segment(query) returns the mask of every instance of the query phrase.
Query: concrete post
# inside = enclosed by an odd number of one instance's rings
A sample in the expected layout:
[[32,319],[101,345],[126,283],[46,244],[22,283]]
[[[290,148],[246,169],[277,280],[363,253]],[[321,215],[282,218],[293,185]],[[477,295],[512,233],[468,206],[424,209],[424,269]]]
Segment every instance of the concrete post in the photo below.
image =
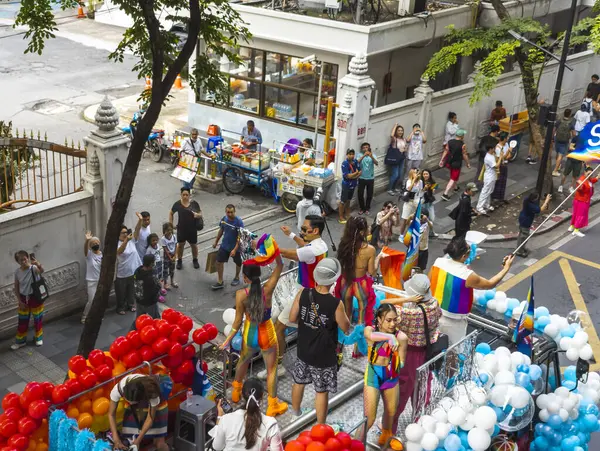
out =
[[100,237],[104,237],[105,225],[108,219],[104,214],[103,201],[103,197],[104,193],[103,188],[103,182],[100,173],[100,162],[97,154],[94,150],[92,153],[88,153],[87,158],[86,173],[84,176],[84,189],[93,195],[93,200],[92,217],[88,226],[92,233]]
[[[423,147],[423,156],[426,161],[428,158],[433,140],[432,108],[431,110],[432,96],[434,91],[428,84],[429,80],[426,76],[420,79],[420,85],[415,90],[415,98],[418,98],[422,100],[421,107],[418,117],[418,122],[428,139]],[[407,124],[406,131],[411,130],[412,124]]]
[[341,177],[341,165],[345,158],[346,149],[351,148],[349,130],[353,128],[354,118],[354,114],[352,104],[352,97],[350,93],[346,92],[344,96],[343,101],[337,109],[336,114],[335,130],[334,134],[336,141],[335,174],[336,178]]
[[[84,140],[89,155],[97,155],[99,166],[99,176],[102,181],[103,192],[102,199],[102,230],[95,232],[100,236],[104,235],[106,221],[111,213],[114,200],[120,183],[130,144],[130,138],[117,128],[119,121],[119,113],[106,96],[98,108],[95,118],[98,129],[93,131]],[[133,226],[135,219],[134,214],[128,212],[126,219],[126,224]]]

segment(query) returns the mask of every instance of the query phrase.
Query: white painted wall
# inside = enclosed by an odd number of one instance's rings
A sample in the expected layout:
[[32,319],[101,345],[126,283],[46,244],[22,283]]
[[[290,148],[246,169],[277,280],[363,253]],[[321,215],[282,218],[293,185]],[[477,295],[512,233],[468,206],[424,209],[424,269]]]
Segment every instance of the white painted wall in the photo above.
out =
[[92,218],[92,205],[93,195],[86,190],[0,215],[0,267],[4,269],[0,274],[0,337],[4,338],[15,335],[17,320],[17,302],[13,291],[14,281],[14,272],[17,267],[13,254],[19,250],[35,253],[37,259],[43,264],[45,271],[44,275],[49,285],[50,297],[45,304],[45,320],[56,318],[82,307],[87,300],[85,281],[86,266],[83,251],[84,232],[93,227]]
[[[514,0],[503,2],[511,17],[531,17],[543,19],[554,14],[563,12],[569,10],[571,5],[571,0]],[[490,2],[482,2],[480,6],[481,12],[479,19],[481,25],[485,27],[491,27],[499,24],[500,21]]]

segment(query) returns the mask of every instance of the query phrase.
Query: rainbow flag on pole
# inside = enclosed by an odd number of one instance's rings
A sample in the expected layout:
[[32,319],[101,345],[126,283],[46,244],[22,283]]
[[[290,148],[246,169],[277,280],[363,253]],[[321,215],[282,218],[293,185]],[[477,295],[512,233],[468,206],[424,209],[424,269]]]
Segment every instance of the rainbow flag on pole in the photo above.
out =
[[572,158],[583,162],[587,164],[600,162],[600,121],[588,123],[579,134],[576,147],[574,151],[567,154],[568,158]]
[[403,239],[404,244],[408,247],[406,254],[406,258],[403,264],[401,272],[403,281],[407,281],[410,277],[412,268],[414,267],[418,259],[419,247],[421,236],[421,225],[420,221],[421,213],[421,201],[419,201],[414,217]]
[[530,357],[532,356],[532,337],[534,330],[534,297],[533,276],[532,276],[526,307],[523,311],[515,328],[512,341],[517,344],[517,350],[522,353]]
[[280,253],[279,247],[276,242],[270,234],[264,234],[258,241],[256,245],[256,250],[259,255],[253,259],[244,261],[243,265],[252,265],[265,266],[271,264]]

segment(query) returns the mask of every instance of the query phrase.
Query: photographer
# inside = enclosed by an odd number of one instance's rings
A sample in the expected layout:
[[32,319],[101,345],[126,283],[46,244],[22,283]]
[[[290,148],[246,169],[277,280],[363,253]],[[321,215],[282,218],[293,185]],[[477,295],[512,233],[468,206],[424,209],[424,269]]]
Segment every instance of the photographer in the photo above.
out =
[[384,246],[387,246],[391,240],[393,227],[399,223],[399,209],[392,201],[386,201],[383,205],[382,210],[377,213],[375,224],[378,229],[377,248],[380,249]]
[[116,278],[114,283],[117,307],[116,310],[118,315],[125,315],[125,309],[136,312],[135,301],[134,273],[142,263],[137,250],[136,243],[131,230],[122,224],[121,228],[117,252],[117,265]]
[[410,171],[410,169],[419,169],[423,159],[423,146],[427,141],[426,137],[419,124],[415,123],[411,132],[408,136],[407,139],[408,146],[407,157],[406,171]]
[[315,189],[311,186],[305,185],[303,189],[303,199],[298,202],[296,206],[297,228],[298,232],[301,232],[301,228],[304,223],[305,218],[309,215],[321,216],[321,209],[318,203],[318,199],[315,201]]

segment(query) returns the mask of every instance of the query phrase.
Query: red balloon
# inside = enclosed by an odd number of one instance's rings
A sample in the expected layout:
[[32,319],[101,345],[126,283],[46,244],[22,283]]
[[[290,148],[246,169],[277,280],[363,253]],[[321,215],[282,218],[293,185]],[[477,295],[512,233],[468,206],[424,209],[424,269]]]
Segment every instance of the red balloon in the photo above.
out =
[[183,359],[186,360],[192,359],[195,356],[196,352],[196,351],[193,345],[188,345],[184,347],[183,348]]
[[89,353],[88,358],[89,363],[95,368],[96,368],[105,363],[106,357],[102,351],[98,349],[94,349]]
[[311,430],[311,437],[315,440],[324,443],[330,438],[334,437],[335,433],[332,427],[328,425],[324,424],[318,424],[313,426]]
[[41,383],[41,385],[44,391],[44,399],[50,401],[51,399],[53,390],[55,386],[52,382],[46,381]]
[[169,338],[171,334],[175,327],[176,326],[165,321],[163,321],[158,327],[159,336],[167,338]]
[[301,442],[298,440],[292,440],[287,443],[284,449],[284,451],[305,451],[305,445]]
[[135,325],[136,323],[136,328],[139,332],[140,331],[145,327],[148,325],[152,325],[154,321],[152,317],[151,316],[147,314],[143,314],[136,318]]
[[89,369],[81,373],[78,377],[78,379],[83,388],[87,390],[95,386],[98,381],[96,374],[91,370]]
[[166,308],[162,313],[162,319],[163,319],[170,323],[175,324],[172,319],[173,319],[175,311],[175,310],[171,308]]
[[184,345],[188,343],[188,341],[189,333],[186,333],[182,331],[180,327],[176,326],[174,326],[174,328],[170,336],[170,340],[174,342],[178,342],[179,344]]
[[306,448],[306,451],[326,451],[326,448],[324,444],[318,441],[313,441],[313,442],[309,444]]
[[352,439],[350,449],[352,451],[364,451],[365,449],[365,447],[363,443],[359,440]]
[[28,411],[30,417],[37,420],[41,420],[46,417],[47,418],[49,405],[48,402],[41,400],[37,400],[32,402],[29,406]]
[[208,323],[203,326],[203,328],[208,334],[209,340],[214,340],[218,335],[218,331],[217,327],[214,324]]
[[131,330],[126,336],[126,337],[129,342],[131,346],[131,350],[136,350],[140,348],[143,344],[141,340],[140,333],[140,332],[136,330]]
[[79,355],[75,355],[69,359],[68,366],[71,371],[75,374],[78,375],[85,371],[87,367],[86,359],[83,356]]
[[29,416],[25,416],[18,421],[18,427],[19,433],[24,435],[28,437],[36,431],[39,426],[37,422]]
[[193,332],[192,337],[192,339],[196,344],[201,345],[205,344],[208,340],[208,333],[203,329],[197,329]]
[[136,351],[131,351],[122,358],[121,360],[127,369],[130,369],[139,366],[142,362],[142,361],[138,352]]
[[29,444],[29,439],[27,436],[20,434],[14,434],[8,441],[8,445],[20,450],[25,451]]
[[105,355],[105,362],[104,362],[112,371],[114,368],[115,364],[113,358]]
[[23,393],[29,401],[32,401],[44,398],[44,389],[42,385],[37,382],[29,382],[25,387]]
[[345,432],[341,431],[336,434],[335,438],[336,438],[341,442],[342,446],[342,448],[349,448],[351,445],[352,439],[351,435]]
[[2,406],[3,410],[5,410],[11,407],[13,407],[20,408],[19,395],[15,393],[9,393],[4,396],[4,397],[2,401]]
[[186,316],[184,316],[179,323],[178,323],[183,332],[188,333],[193,329],[194,325],[192,319]]
[[180,312],[175,310],[171,317],[170,323],[176,325],[180,326],[179,325],[184,317],[184,315]]
[[8,446],[8,445],[6,446],[2,446],[4,447],[0,448],[0,451],[23,451],[13,446]]
[[28,397],[26,393],[21,393],[20,397],[19,395],[20,409],[26,412],[28,408],[28,406],[31,401]]
[[154,342],[158,337],[158,333],[157,329],[153,326],[151,325],[147,325],[141,330],[140,335],[141,339],[144,344],[150,345],[154,343]]
[[80,383],[77,379],[68,379],[64,384],[68,389],[71,397],[76,395],[83,391],[83,388]]
[[4,418],[8,418],[12,421],[17,422],[23,417],[23,413],[20,409],[16,408],[9,408],[3,414]]
[[109,380],[112,376],[112,371],[111,369],[108,365],[104,364],[96,368],[95,372],[94,372],[98,380],[98,381],[103,382]]
[[18,428],[17,423],[7,418],[6,418],[1,422],[0,423],[0,435],[8,439],[18,432]]
[[300,442],[306,446],[314,441],[312,439],[310,436],[310,435],[300,435],[295,439]]
[[186,375],[191,374],[194,372],[194,366],[190,360],[185,360],[187,361],[182,362],[179,368],[179,370],[182,374]]
[[161,361],[166,367],[171,369],[179,367],[182,363],[182,356],[172,357],[168,357],[163,358]]
[[70,396],[70,392],[68,387],[64,384],[63,384],[55,386],[52,393],[52,400],[53,404],[62,404],[67,401],[67,400]]
[[140,356],[143,361],[149,361],[155,358],[155,354],[151,346],[147,345],[144,345],[139,351]]
[[168,339],[164,337],[160,337],[156,339],[152,345],[152,348],[158,357],[159,356],[166,354],[169,350],[170,346],[170,343]]
[[183,356],[183,349],[180,343],[173,343],[175,344],[171,344],[170,348],[168,351],[168,355],[171,357]]
[[336,438],[335,437],[331,437],[325,442],[325,446],[327,450],[328,451],[341,451],[342,447],[342,443]]

